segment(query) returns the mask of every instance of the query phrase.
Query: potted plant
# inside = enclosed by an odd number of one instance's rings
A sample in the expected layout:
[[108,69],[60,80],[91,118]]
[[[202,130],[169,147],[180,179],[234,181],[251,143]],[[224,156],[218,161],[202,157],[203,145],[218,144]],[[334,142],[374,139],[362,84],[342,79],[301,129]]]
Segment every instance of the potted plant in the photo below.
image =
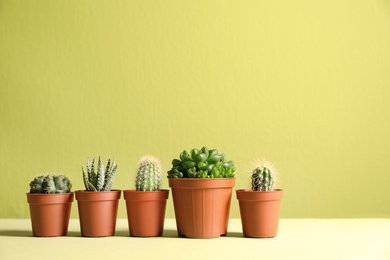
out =
[[230,210],[231,195],[235,182],[234,174],[235,168],[233,161],[226,161],[224,154],[219,154],[216,149],[209,150],[204,146],[201,150],[193,149],[189,152],[184,150],[180,155],[180,159],[174,159],[172,162],[172,169],[168,171],[169,186],[172,188],[172,192],[178,235],[191,238],[216,238],[222,235],[226,235]]
[[27,200],[29,204],[32,227],[33,235],[40,237],[63,236],[67,234],[72,202],[74,199],[74,195],[71,191],[72,184],[67,177],[63,175],[42,175],[34,178],[30,183],[30,193],[27,193]]
[[124,190],[124,198],[126,202],[126,206],[128,219],[129,232],[131,236],[142,237],[148,237],[161,236],[163,232],[166,203],[169,194],[169,190],[160,190],[161,178],[161,166],[159,160],[152,156],[145,156],[140,159],[136,179],[136,190]]
[[263,164],[257,167],[256,167],[252,174],[251,189],[242,189],[236,190],[236,193],[239,204],[242,226],[244,237],[265,238],[275,237],[278,232],[278,228],[280,208],[281,201],[283,194],[283,189],[273,189],[275,181],[275,175],[271,167]]
[[120,190],[111,190],[112,184],[116,173],[117,167],[115,159],[111,165],[110,161],[109,159],[106,167],[105,168],[99,156],[96,173],[94,168],[95,164],[95,157],[90,164],[90,160],[87,161],[87,171],[84,170],[84,166],[82,166],[82,171],[85,188],[87,190],[79,190],[75,192],[78,205],[79,216],[81,232],[82,236],[89,237],[94,237],[111,236],[115,234],[116,223],[118,208],[118,204],[121,192]]

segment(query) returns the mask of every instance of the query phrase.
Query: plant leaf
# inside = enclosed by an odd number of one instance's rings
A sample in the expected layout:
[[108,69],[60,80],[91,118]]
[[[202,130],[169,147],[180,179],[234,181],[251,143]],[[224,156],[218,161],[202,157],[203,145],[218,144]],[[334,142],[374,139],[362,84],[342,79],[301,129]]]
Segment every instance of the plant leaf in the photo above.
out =
[[93,184],[90,182],[89,182],[87,174],[85,172],[83,167],[82,166],[83,177],[85,189],[88,191],[97,191]]
[[110,191],[112,186],[113,180],[115,176],[117,168],[117,165],[115,165],[112,170],[108,172],[106,178],[103,191]]
[[[91,184],[95,187],[97,186],[97,178],[94,168],[95,160],[95,156],[92,161],[91,168],[90,166],[90,171],[88,173],[88,179]],[[88,160],[89,162],[89,159]]]
[[101,191],[105,182],[105,175],[103,163],[101,161],[100,156],[98,160],[97,178],[97,182],[96,189],[99,191]]

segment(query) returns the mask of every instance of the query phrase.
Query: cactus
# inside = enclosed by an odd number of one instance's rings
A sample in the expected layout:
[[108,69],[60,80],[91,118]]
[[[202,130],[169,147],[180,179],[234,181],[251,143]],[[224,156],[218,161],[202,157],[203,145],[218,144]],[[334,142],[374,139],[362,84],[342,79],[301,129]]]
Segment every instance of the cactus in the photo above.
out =
[[139,191],[158,191],[160,187],[161,181],[161,167],[160,163],[158,159],[152,156],[145,156],[140,159],[136,179],[136,190]]
[[275,177],[272,171],[271,171],[269,167],[263,166],[259,166],[253,171],[252,176],[252,190],[255,191],[272,191],[275,180]]
[[99,156],[97,168],[97,172],[95,172],[95,159],[94,157],[91,164],[89,158],[88,158],[86,167],[87,171],[84,170],[84,164],[82,167],[82,171],[84,183],[85,187],[87,191],[93,191],[97,192],[102,191],[110,191],[112,186],[113,180],[115,176],[117,168],[115,157],[112,165],[109,158],[106,168],[104,166]]
[[62,175],[41,175],[43,176],[38,176],[33,179],[30,183],[30,193],[66,193],[70,192],[72,185],[68,178],[66,176]]
[[66,193],[70,191],[72,185],[71,184],[69,180],[66,176],[60,175],[59,176],[55,177],[57,176],[54,177],[54,182],[56,190],[62,192],[62,193]]
[[172,162],[172,169],[168,173],[168,178],[230,178],[234,177],[235,166],[233,161],[225,161],[225,154],[218,154],[218,151],[216,149],[208,150],[205,146],[201,149],[192,149],[189,154],[185,149],[180,155],[180,159],[174,159]]

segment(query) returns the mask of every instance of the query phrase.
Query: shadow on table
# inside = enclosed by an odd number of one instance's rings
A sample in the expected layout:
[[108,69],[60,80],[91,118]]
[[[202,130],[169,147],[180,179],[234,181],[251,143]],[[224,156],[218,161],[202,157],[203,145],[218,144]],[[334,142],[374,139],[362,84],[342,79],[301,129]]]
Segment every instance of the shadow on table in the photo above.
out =
[[[184,238],[186,237],[179,236],[177,230],[175,229],[165,229],[162,236],[164,238]],[[240,232],[228,232],[227,235],[221,236],[222,237],[243,237],[243,234]],[[128,230],[126,233],[126,236],[129,236]],[[116,234],[117,235],[119,235],[118,231]],[[187,238],[190,239],[192,238]]]
[[[180,236],[179,236],[177,232],[177,230],[164,230],[163,237],[172,238],[184,238]],[[225,235],[221,236],[222,237],[243,237],[243,234],[240,232],[229,232]],[[190,239],[192,238],[187,238]]]
[[239,238],[244,237],[242,233],[243,232],[227,232],[227,235],[224,237],[236,237],[234,238],[241,237]]
[[[29,231],[25,230],[3,230],[1,231],[0,232],[0,236],[15,237],[34,237],[32,232],[30,229]],[[81,233],[79,232],[73,231],[69,231],[66,236],[58,236],[56,237],[65,237],[67,236],[72,237],[81,237]],[[49,238],[51,237],[47,237],[45,238]],[[44,238],[46,237],[41,237]]]
[[33,237],[32,231],[18,230],[3,230],[1,231],[0,232],[0,236],[17,237]]
[[178,233],[176,229],[166,229],[168,230],[164,230],[163,235],[163,237],[173,238],[177,238],[179,237]]
[[[164,230],[163,237],[178,238],[183,238],[183,237],[178,235],[177,230]],[[243,237],[243,234],[240,232],[227,232],[227,234],[225,235],[220,236],[222,237]]]
[[[32,233],[32,231],[22,230],[2,230],[4,231],[0,231],[0,236],[13,237],[34,237]],[[162,237],[169,238],[182,238],[178,236],[177,230],[169,229],[168,230],[164,230],[163,235]],[[125,237],[130,237],[129,232],[128,230],[117,230],[114,236]],[[82,237],[81,232],[77,231],[68,231],[67,236],[70,237]],[[228,232],[226,236],[222,236],[225,237],[243,237],[242,233],[240,232]]]
[[[2,230],[4,231],[0,231],[0,236],[17,237],[34,237],[32,233],[32,231],[16,230]],[[73,231],[69,231],[66,236],[73,237],[81,237],[81,233],[79,232]],[[60,237],[65,237],[63,236],[57,236]]]
[[[163,233],[162,237],[173,238],[175,238],[179,237],[176,230],[164,230]],[[129,230],[117,230],[114,236],[123,237],[131,237],[129,233]],[[149,238],[147,237],[146,237],[144,238]]]
[[65,236],[74,237],[82,237],[81,234],[81,232],[79,231],[68,231],[67,235]]

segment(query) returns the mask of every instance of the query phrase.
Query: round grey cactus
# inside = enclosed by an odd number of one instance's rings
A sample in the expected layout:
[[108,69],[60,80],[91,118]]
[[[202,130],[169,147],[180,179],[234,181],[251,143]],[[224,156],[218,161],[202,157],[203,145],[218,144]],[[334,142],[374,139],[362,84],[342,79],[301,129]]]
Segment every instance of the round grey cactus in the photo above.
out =
[[66,193],[70,192],[72,185],[68,178],[66,176],[62,175],[44,175],[40,176],[36,176],[30,183],[30,193]]

